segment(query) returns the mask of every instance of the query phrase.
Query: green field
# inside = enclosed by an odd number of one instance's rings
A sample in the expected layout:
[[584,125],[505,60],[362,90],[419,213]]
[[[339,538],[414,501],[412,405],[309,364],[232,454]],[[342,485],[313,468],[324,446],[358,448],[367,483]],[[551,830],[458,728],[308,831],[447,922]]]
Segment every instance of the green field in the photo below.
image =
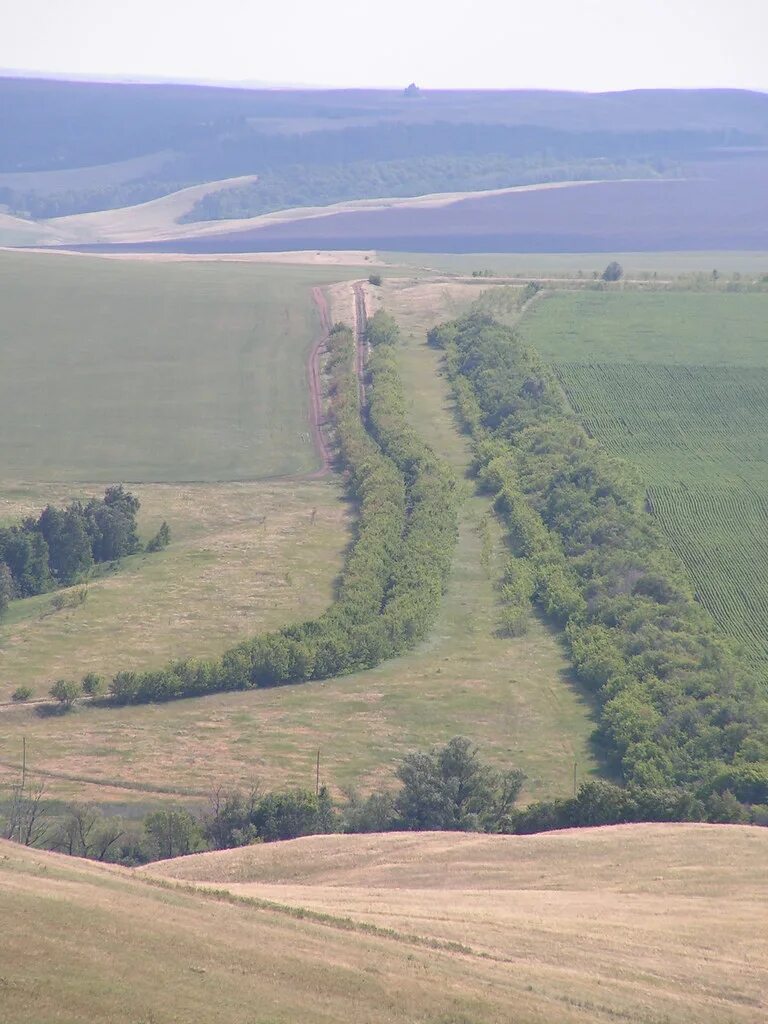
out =
[[311,300],[311,286],[361,273],[336,267],[276,267],[252,263],[140,261],[57,255],[0,253],[0,481],[221,481],[248,480],[310,471],[320,464],[309,432],[306,359],[320,324]]
[[566,277],[576,275],[580,271],[589,277],[595,272],[601,273],[610,261],[618,260],[629,276],[668,276],[694,274],[711,274],[715,268],[720,274],[768,275],[768,252],[737,252],[719,251],[714,252],[555,253],[479,253],[459,254],[380,252],[378,257],[385,262],[408,266],[430,268],[461,274],[466,274],[476,270],[488,269],[501,276],[505,275],[527,277]]
[[553,365],[571,404],[589,432],[614,453],[635,465],[646,487],[653,512],[688,569],[700,600],[724,629],[744,645],[747,654],[761,661],[768,656],[768,294],[707,293],[558,293],[535,305],[522,326],[523,337]]

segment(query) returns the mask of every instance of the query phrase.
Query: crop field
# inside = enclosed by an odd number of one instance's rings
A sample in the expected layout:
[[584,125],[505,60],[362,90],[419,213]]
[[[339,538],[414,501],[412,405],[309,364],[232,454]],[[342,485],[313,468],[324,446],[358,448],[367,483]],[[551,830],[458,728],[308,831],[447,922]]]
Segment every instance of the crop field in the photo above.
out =
[[572,406],[590,433],[612,452],[634,464],[648,492],[650,507],[690,574],[699,599],[725,631],[739,640],[748,655],[763,662],[768,654],[768,294],[627,293],[586,293],[557,294],[535,305],[522,327],[523,336],[552,364]]
[[315,470],[319,463],[310,434],[306,360],[320,323],[310,295],[310,286],[346,276],[340,267],[269,267],[250,263],[117,261],[76,256],[0,253],[0,366],[0,481],[170,482],[251,480]]

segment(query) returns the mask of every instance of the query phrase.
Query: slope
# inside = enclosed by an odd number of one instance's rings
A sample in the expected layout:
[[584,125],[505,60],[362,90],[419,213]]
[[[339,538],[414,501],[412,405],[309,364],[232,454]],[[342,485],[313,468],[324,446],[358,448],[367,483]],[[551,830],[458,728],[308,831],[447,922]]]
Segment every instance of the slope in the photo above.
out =
[[417,935],[424,941],[459,942],[493,964],[493,985],[509,984],[524,993],[516,1020],[529,1020],[534,1006],[537,1020],[718,1022],[764,1020],[767,940],[764,924],[768,889],[764,866],[768,850],[768,831],[749,827],[693,825],[630,825],[519,837],[439,833],[317,837],[184,858],[140,869],[154,876],[220,887],[237,896],[267,901]]

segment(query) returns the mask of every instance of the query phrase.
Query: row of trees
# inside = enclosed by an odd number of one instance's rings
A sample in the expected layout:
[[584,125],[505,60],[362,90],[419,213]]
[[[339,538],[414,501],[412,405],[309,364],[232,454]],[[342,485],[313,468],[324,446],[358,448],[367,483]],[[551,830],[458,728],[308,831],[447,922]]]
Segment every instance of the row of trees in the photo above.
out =
[[566,409],[560,389],[536,355],[522,346],[512,330],[477,312],[430,332],[430,343],[443,348],[461,412],[474,440],[476,469],[484,486],[496,496],[497,508],[509,527],[515,551],[511,574],[522,581],[512,599],[524,607],[530,594],[546,614],[564,626],[577,676],[600,699],[599,739],[626,782],[643,791],[683,787],[691,794],[727,788],[746,803],[768,803],[768,703],[764,689],[750,667],[739,659],[694,597],[686,573],[644,508],[644,492],[627,465],[605,454]]
[[178,662],[156,672],[119,672],[109,684],[110,699],[116,703],[138,703],[324,678],[371,667],[405,650],[425,635],[437,612],[456,536],[456,482],[452,473],[417,436],[405,419],[402,391],[391,350],[398,339],[394,322],[382,313],[371,321],[368,338],[373,349],[367,368],[368,407],[364,424],[359,405],[359,388],[355,368],[355,340],[350,329],[339,324],[330,333],[328,366],[331,408],[341,465],[346,472],[349,492],[358,505],[357,534],[345,564],[333,604],[321,617],[252,638],[227,652],[219,662]]
[[[140,503],[137,497],[120,485],[107,488],[102,499],[93,499],[85,503],[76,500],[63,509],[48,505],[37,519],[31,516],[18,525],[0,529],[0,614],[11,599],[36,595],[60,586],[69,586],[83,577],[94,564],[119,560],[142,549],[137,533],[136,518]],[[171,539],[168,524],[163,523],[159,532],[147,546],[147,550],[156,550],[167,545]]]
[[624,787],[600,780],[586,781],[572,798],[530,804],[520,810],[516,805],[526,775],[517,768],[497,769],[483,760],[475,746],[465,737],[455,737],[443,746],[406,755],[396,769],[396,787],[377,790],[364,797],[350,787],[338,801],[324,788],[265,791],[257,785],[248,790],[220,788],[213,792],[207,807],[195,812],[180,806],[163,807],[148,814],[141,825],[104,815],[95,807],[76,803],[55,814],[45,800],[41,786],[16,787],[8,803],[1,835],[27,845],[40,846],[77,856],[133,864],[206,850],[219,850],[316,834],[410,831],[451,831],[522,834],[565,828],[651,821],[749,822],[768,826],[768,805],[754,802],[749,810],[723,782],[697,792],[681,788]]

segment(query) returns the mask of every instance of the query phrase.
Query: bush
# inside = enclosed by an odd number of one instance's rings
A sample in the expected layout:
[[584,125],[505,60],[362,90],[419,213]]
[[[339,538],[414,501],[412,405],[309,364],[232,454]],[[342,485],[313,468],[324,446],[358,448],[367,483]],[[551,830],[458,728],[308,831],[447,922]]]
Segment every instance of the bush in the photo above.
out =
[[61,679],[53,684],[49,691],[50,695],[54,700],[58,701],[64,710],[68,710],[72,708],[76,699],[81,695],[81,687],[77,682]]
[[82,684],[82,690],[85,695],[92,697],[96,697],[102,694],[105,689],[105,683],[104,678],[94,673],[88,673],[83,677]]
[[11,700],[16,703],[22,703],[30,700],[33,695],[33,691],[31,687],[24,685],[16,688],[11,695]]
[[376,273],[371,273],[368,278],[368,281],[372,286],[379,287],[382,285],[382,278],[380,274]]
[[622,266],[616,261],[611,261],[606,267],[602,275],[602,280],[606,282],[615,282],[620,280],[623,276],[624,272]]

